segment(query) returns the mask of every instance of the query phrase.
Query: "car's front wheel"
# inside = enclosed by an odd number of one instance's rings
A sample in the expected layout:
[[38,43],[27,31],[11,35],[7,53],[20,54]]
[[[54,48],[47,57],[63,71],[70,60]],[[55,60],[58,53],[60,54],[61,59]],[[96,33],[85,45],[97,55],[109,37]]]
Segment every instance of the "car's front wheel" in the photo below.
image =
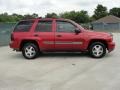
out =
[[22,53],[25,58],[28,59],[33,59],[37,57],[39,53],[39,49],[38,49],[37,45],[36,45],[32,43],[27,43],[23,46],[22,51]]
[[95,42],[91,44],[89,48],[89,53],[92,57],[97,58],[101,58],[105,56],[106,52],[106,48],[105,44],[104,44],[100,42]]

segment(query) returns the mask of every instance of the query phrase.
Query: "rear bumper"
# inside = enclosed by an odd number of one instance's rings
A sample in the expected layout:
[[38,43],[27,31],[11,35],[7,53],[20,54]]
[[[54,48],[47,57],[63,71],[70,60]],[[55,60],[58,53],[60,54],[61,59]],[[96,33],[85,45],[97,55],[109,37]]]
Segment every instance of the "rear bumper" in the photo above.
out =
[[111,42],[109,43],[108,44],[108,52],[110,52],[114,50],[115,48],[115,42]]
[[11,40],[9,44],[10,48],[11,48],[15,50],[19,51],[19,46],[17,42],[12,41]]

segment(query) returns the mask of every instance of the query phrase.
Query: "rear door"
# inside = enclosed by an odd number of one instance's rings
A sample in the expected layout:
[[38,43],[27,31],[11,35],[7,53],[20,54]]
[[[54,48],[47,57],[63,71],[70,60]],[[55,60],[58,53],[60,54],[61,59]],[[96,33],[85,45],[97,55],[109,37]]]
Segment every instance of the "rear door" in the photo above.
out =
[[54,30],[53,32],[54,28],[53,26],[54,26],[53,20],[39,20],[37,25],[35,29],[34,37],[37,37],[39,41],[39,45],[41,50],[44,51],[50,51],[54,50]]

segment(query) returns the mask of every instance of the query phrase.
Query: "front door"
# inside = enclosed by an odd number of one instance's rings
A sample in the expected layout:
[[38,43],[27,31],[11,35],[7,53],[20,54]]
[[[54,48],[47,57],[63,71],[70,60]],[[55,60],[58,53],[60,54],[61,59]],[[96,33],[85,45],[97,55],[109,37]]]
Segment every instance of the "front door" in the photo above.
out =
[[55,50],[60,51],[73,51],[74,47],[73,45],[74,41],[75,33],[76,26],[74,26],[71,22],[59,20],[56,20],[56,25],[55,40]]

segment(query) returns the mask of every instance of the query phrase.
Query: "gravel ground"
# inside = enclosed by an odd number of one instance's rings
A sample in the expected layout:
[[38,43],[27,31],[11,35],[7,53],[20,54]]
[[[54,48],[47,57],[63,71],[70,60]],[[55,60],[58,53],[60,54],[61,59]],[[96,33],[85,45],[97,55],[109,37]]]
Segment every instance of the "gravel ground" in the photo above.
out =
[[116,49],[112,52],[106,55],[104,58],[100,59],[94,59],[87,56],[83,54],[77,53],[69,53],[57,54],[59,53],[46,54],[34,60],[28,60],[24,59],[21,53],[17,53],[13,51],[8,47],[1,47],[0,50],[0,90],[120,90],[120,34],[116,34],[118,33],[114,34],[114,40],[116,43]]

